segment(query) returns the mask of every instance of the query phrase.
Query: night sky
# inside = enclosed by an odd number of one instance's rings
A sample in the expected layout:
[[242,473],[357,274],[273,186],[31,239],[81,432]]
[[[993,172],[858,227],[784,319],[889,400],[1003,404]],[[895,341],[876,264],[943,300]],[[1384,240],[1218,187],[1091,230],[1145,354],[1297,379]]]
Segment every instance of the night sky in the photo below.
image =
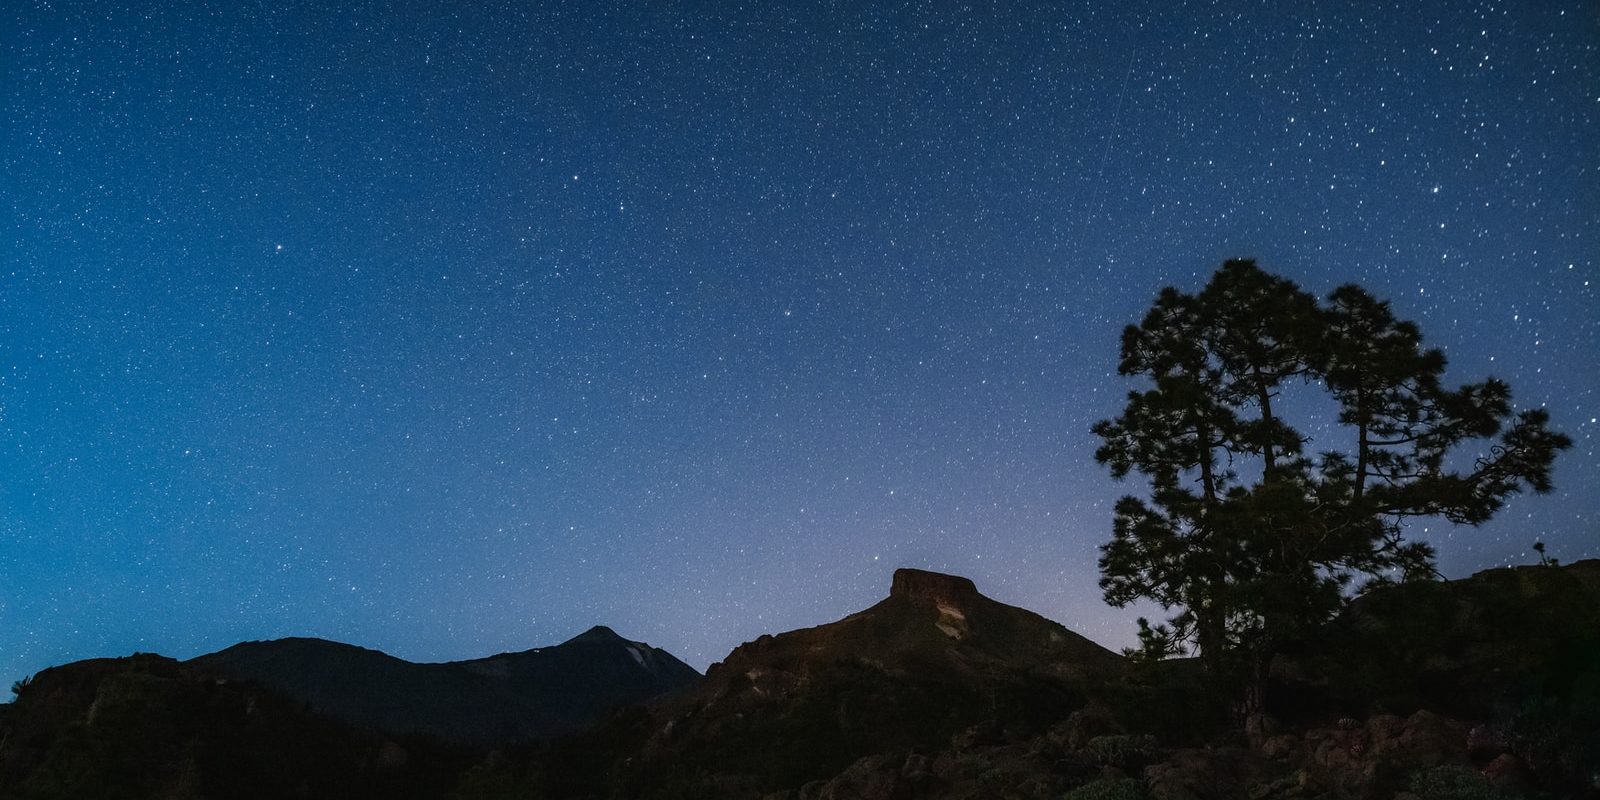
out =
[[[1520,498],[1479,530],[1419,524],[1448,576],[1530,559],[1536,537],[1560,560],[1600,556],[1600,10],[1593,1],[1332,3],[769,3],[693,2],[435,3],[58,3],[23,0],[0,11],[0,671],[6,681],[62,661],[148,650],[186,658],[242,640],[313,634],[420,660],[456,659],[555,643],[602,622],[704,667],[756,635],[827,622],[878,600],[897,565],[964,573],[994,598],[1033,609],[1114,648],[1132,642],[1134,610],[1106,608],[1094,580],[1119,486],[1093,460],[1092,422],[1116,414],[1131,383],[1115,374],[1117,336],[1168,283],[1194,291],[1226,257],[1249,256],[1320,294],[1351,280],[1390,300],[1451,358],[1450,382],[1507,378],[1520,408],[1544,405],[1577,445],[1556,460],[1554,495]],[[1300,424],[1336,447],[1325,419]]]

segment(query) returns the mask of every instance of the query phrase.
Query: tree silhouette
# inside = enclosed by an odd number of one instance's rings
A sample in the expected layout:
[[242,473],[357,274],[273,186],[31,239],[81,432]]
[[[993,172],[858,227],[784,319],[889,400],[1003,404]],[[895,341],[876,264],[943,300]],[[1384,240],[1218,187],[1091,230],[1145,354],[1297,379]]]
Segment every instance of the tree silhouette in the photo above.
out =
[[[1122,415],[1093,426],[1102,443],[1095,455],[1118,480],[1136,472],[1149,480],[1148,497],[1125,496],[1116,504],[1112,540],[1102,547],[1100,582],[1108,602],[1119,607],[1147,598],[1176,613],[1163,625],[1139,619],[1142,654],[1156,658],[1196,649],[1210,674],[1249,676],[1255,705],[1267,661],[1281,644],[1326,621],[1343,603],[1356,577],[1385,581],[1433,576],[1433,549],[1403,537],[1406,518],[1434,516],[1473,526],[1488,520],[1518,491],[1548,492],[1553,459],[1571,440],[1549,429],[1542,409],[1512,414],[1509,386],[1493,379],[1448,390],[1440,381],[1447,362],[1440,350],[1423,348],[1419,329],[1356,285],[1340,286],[1322,303],[1287,279],[1266,273],[1249,260],[1229,260],[1197,295],[1164,288],[1142,321],[1123,332],[1119,373],[1144,378],[1147,387],[1129,393]],[[1293,382],[1319,387],[1338,406],[1337,427],[1349,440],[1345,451],[1314,442],[1285,420],[1279,400]],[[1326,448],[1313,457],[1305,453],[1307,443]]]

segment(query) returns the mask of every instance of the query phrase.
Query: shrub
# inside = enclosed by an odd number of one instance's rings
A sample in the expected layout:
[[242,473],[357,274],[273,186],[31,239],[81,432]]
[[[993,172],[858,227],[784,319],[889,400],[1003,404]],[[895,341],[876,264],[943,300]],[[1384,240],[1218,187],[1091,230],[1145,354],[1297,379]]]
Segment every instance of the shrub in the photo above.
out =
[[1477,772],[1469,768],[1457,766],[1443,766],[1420,771],[1412,775],[1409,789],[1423,800],[1514,800],[1515,796],[1492,786]]
[[1093,738],[1087,744],[1087,749],[1091,756],[1102,764],[1124,768],[1135,765],[1148,759],[1156,748],[1156,742],[1153,737],[1146,735],[1107,735]]
[[1113,780],[1100,779],[1072,790],[1063,796],[1062,800],[1143,800],[1147,797],[1142,782],[1129,778]]

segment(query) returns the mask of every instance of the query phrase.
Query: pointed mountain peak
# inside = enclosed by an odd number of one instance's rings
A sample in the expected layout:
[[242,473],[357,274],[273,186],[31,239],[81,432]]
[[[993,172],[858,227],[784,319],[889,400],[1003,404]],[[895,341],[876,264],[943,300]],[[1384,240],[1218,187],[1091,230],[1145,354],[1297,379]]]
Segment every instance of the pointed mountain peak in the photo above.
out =
[[944,603],[956,603],[981,597],[972,581],[968,578],[909,568],[900,568],[893,575],[890,596],[904,598],[919,602]]
[[626,640],[609,627],[602,625],[597,625],[569,640],[563,644],[580,642],[589,643],[629,643]]

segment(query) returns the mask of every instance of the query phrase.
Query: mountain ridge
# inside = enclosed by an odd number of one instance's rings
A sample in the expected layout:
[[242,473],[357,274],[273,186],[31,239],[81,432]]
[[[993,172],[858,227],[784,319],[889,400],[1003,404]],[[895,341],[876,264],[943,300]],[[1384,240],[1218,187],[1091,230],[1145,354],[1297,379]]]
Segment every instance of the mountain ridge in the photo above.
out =
[[929,658],[957,671],[982,670],[1003,662],[1069,678],[1121,668],[1122,657],[1062,625],[1032,611],[996,601],[980,593],[969,578],[903,567],[893,573],[889,595],[872,606],[829,623],[761,637],[736,647],[724,660],[708,667],[707,677],[752,659],[772,662],[858,658],[896,669],[913,670]]
[[619,706],[640,702],[700,680],[699,672],[662,649],[625,639],[606,626],[596,626],[557,645],[448,662],[411,662],[368,647],[312,637],[296,637],[244,642],[184,662],[231,678],[257,681],[330,716],[355,725],[400,734],[425,734],[460,742],[499,742],[541,738],[585,727]]
[[[501,800],[507,797],[769,800],[969,800],[992,797],[1305,798],[1401,797],[1405,788],[1447,785],[1499,797],[1598,797],[1590,780],[1600,759],[1600,561],[1482,570],[1469,578],[1374,587],[1275,666],[1265,714],[1235,726],[1218,714],[1216,691],[1189,659],[1134,664],[1038,614],[989,599],[969,579],[919,570],[896,570],[887,597],[840,620],[743,642],[701,677],[600,715],[596,722],[520,745],[518,690],[537,685],[552,693],[551,673],[569,675],[556,694],[581,698],[615,669],[646,679],[658,670],[693,670],[662,651],[597,625],[557,645],[457,662],[416,664],[364,647],[307,636],[245,643],[185,663],[149,654],[77,662],[41,671],[0,714],[0,797],[395,797]],[[377,689],[389,709],[427,710],[431,702],[477,718],[479,739],[410,735],[337,716],[327,707],[249,678],[235,679],[205,661],[228,662],[236,674],[266,665],[292,678],[296,663],[331,690]]]
[[[1124,658],[1038,614],[987,598],[969,578],[915,569],[896,570],[887,596],[867,608],[821,625],[762,636],[738,646],[707,670],[705,679],[683,691],[654,701],[623,725],[593,734],[597,749],[612,748],[622,764],[620,796],[758,796],[833,775],[857,759],[884,750],[916,750],[937,747],[962,730],[999,715],[1026,729],[1037,729],[1086,705],[1088,686],[1122,672]],[[551,796],[582,795],[583,787],[556,789]]]

